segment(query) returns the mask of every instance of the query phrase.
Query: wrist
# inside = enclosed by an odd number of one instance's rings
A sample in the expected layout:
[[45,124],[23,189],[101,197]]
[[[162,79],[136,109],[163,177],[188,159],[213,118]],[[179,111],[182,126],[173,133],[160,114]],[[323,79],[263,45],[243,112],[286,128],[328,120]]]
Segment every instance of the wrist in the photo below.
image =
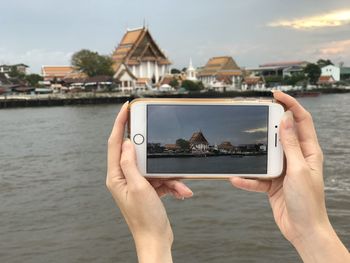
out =
[[172,256],[171,251],[172,243],[172,239],[150,237],[145,235],[141,238],[135,239],[135,244],[139,263],[153,262],[155,263],[159,262],[164,263],[172,262]]
[[329,221],[324,225],[315,227],[313,231],[308,234],[296,239],[292,243],[298,252],[304,263],[307,262],[332,262],[336,263],[344,262],[350,259],[349,253],[338,237],[336,233],[331,225]]

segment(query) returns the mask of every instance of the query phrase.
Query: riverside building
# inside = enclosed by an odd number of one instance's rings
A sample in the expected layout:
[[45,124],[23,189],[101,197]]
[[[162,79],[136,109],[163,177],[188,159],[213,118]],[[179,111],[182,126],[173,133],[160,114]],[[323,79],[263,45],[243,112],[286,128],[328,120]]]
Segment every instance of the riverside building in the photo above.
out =
[[119,84],[118,85],[119,89],[123,91],[144,90],[149,89],[156,86],[165,75],[169,73],[171,62],[157,44],[146,27],[134,29],[128,29],[121,40],[118,46],[115,50],[112,57],[114,64],[113,66],[115,73],[114,77]]
[[242,78],[242,70],[238,66],[232,57],[228,56],[224,56],[220,57],[216,57],[210,58],[206,65],[199,70],[197,74],[198,80],[203,82],[203,83],[206,88],[218,91],[224,91],[240,89]]

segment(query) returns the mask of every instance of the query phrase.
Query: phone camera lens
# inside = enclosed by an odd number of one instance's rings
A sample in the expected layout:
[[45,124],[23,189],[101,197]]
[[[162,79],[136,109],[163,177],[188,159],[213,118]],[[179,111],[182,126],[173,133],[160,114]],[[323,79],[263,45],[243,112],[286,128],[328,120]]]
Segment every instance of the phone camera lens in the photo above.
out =
[[275,129],[276,128],[279,126],[275,125]]

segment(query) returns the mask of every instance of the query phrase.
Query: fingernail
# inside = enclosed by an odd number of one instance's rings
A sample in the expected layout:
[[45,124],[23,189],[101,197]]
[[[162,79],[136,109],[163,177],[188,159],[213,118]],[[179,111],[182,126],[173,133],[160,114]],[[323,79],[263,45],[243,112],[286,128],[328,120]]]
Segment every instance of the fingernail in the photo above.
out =
[[129,103],[129,101],[126,101],[123,105],[123,107],[127,106]]
[[282,119],[284,126],[283,124],[284,129],[289,130],[295,129],[294,128],[294,122],[293,113],[289,110],[285,112],[283,117]]
[[182,197],[181,200],[184,200],[185,198],[186,197]]

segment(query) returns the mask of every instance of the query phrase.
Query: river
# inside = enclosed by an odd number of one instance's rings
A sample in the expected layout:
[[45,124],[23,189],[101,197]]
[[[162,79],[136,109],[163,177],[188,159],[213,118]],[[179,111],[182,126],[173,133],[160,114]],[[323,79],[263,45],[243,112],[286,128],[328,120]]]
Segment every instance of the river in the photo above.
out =
[[[78,106],[11,109],[0,110],[0,262],[8,263],[17,262],[137,262],[133,242],[122,216],[105,187],[106,165],[106,143],[115,117],[121,105],[101,105],[97,106]],[[173,248],[173,262],[301,262],[293,247],[283,238],[274,222],[268,202],[264,194],[247,192],[233,188],[227,181],[188,181],[188,185],[194,190],[194,197],[188,200],[180,201],[167,196],[164,200],[175,236]],[[350,115],[350,94],[321,95],[316,98],[303,98],[299,101],[313,114],[319,137],[325,156],[325,178],[327,206],[332,224],[346,246],[350,249],[350,135],[349,131]]]

